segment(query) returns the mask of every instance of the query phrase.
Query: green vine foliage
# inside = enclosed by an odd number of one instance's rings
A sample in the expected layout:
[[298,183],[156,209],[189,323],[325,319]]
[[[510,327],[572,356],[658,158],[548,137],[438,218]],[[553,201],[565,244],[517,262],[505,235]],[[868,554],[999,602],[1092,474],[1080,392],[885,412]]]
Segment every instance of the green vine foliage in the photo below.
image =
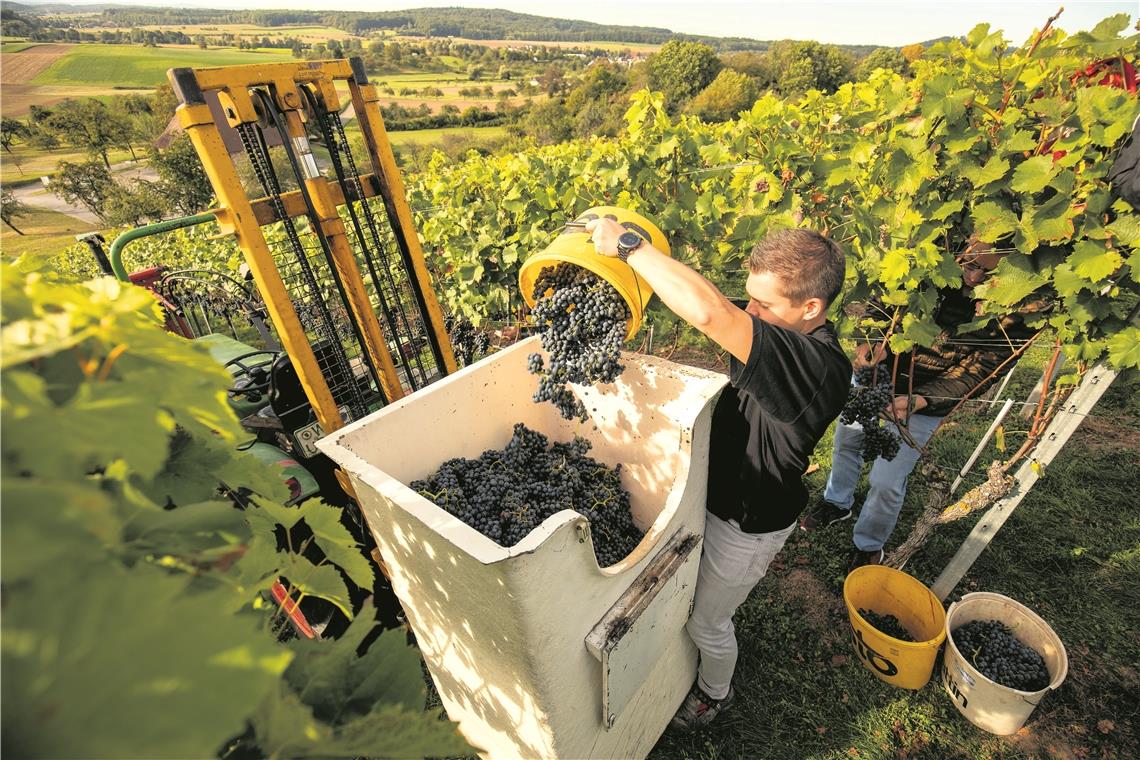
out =
[[[423,684],[418,657],[399,633],[381,635],[357,663],[357,649],[373,622],[360,614],[347,641],[281,644],[274,634],[276,611],[263,594],[279,576],[303,594],[320,597],[352,613],[343,573],[361,586],[372,587],[372,570],[333,508],[311,499],[299,508],[284,508],[284,484],[236,447],[247,438],[225,401],[230,376],[196,344],[164,332],[158,307],[150,292],[106,278],[81,282],[65,280],[32,260],[2,267],[2,411],[3,587],[3,750],[22,757],[207,757],[252,726],[254,740],[269,756],[401,756],[393,736],[426,755],[468,751],[451,724],[423,711]],[[331,563],[312,564],[296,546],[279,550],[276,534],[304,520]],[[218,484],[250,491],[246,508],[237,509]],[[328,693],[327,679],[343,680],[348,696]],[[386,673],[386,683],[370,681],[370,671]]]
[[883,69],[828,96],[812,91],[794,102],[766,94],[735,121],[710,126],[690,117],[671,120],[659,95],[647,91],[634,95],[624,135],[612,140],[592,139],[450,164],[440,153],[407,184],[422,238],[436,265],[438,288],[450,308],[473,319],[500,318],[515,289],[521,261],[550,244],[560,225],[593,205],[619,205],[647,213],[659,223],[679,257],[736,294],[743,291],[744,267],[750,248],[772,228],[796,225],[820,229],[842,242],[849,255],[847,287],[835,313],[845,331],[854,329],[842,306],[875,294],[905,314],[891,340],[895,350],[933,342],[940,332],[933,319],[937,289],[961,282],[954,256],[970,233],[1015,249],[981,291],[986,318],[1044,298],[1055,306],[1040,318],[1080,360],[1106,356],[1115,367],[1140,367],[1140,331],[1126,319],[1138,301],[1140,215],[1113,195],[1104,177],[1140,106],[1129,92],[1073,76],[1093,62],[1114,55],[1135,55],[1140,35],[1125,35],[1126,14],[1108,18],[1090,32],[1069,36],[1058,29],[1016,48],[982,24],[964,39],[936,44],[913,67],[913,80]]

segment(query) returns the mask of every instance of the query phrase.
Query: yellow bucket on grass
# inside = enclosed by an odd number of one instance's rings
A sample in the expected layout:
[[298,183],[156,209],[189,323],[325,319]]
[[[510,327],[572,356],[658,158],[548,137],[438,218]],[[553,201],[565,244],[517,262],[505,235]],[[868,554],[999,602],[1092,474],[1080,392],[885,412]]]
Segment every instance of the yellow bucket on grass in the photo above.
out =
[[[613,286],[628,306],[631,314],[628,323],[626,340],[632,338],[639,329],[646,306],[654,291],[629,265],[614,257],[600,255],[595,250],[589,234],[579,227],[566,227],[548,247],[523,262],[519,277],[519,285],[526,303],[532,308],[535,303],[533,291],[535,282],[543,269],[565,262],[580,266],[592,272]],[[619,207],[601,206],[589,209],[578,216],[575,222],[583,222],[603,217],[610,217],[627,229],[637,233],[659,250],[669,256],[671,249],[664,235],[654,223],[640,214]]]
[[[879,565],[866,565],[853,570],[845,580],[843,593],[852,629],[853,643],[858,657],[869,670],[886,683],[905,689],[920,689],[929,682],[940,647],[946,636],[945,624],[946,616],[940,601],[923,583],[901,571]],[[915,641],[907,642],[888,635],[875,628],[859,613],[860,609],[871,610],[881,615],[893,615]]]

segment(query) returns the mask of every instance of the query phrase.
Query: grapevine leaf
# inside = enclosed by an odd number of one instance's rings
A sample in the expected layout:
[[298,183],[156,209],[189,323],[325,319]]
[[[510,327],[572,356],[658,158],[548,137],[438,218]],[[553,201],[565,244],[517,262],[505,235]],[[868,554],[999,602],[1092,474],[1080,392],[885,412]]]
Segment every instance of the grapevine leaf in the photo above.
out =
[[1010,306],[1018,303],[1047,282],[1046,278],[1035,270],[1028,256],[1012,255],[1003,258],[988,281],[974,289],[976,295],[1003,306]]
[[1009,162],[994,154],[983,167],[964,168],[962,174],[977,189],[1004,178],[1010,167]]
[[880,266],[880,276],[883,282],[892,287],[900,283],[902,279],[908,275],[912,264],[903,250],[893,249],[884,253]]
[[1058,294],[1064,297],[1072,296],[1083,289],[1092,289],[1092,283],[1076,274],[1073,270],[1071,265],[1066,262],[1057,266],[1054,271],[1054,286]]
[[296,654],[286,673],[283,688],[269,695],[253,719],[259,747],[272,756],[431,756],[465,754],[472,749],[459,737],[454,724],[438,720],[437,716],[422,709],[425,691],[419,655],[396,630],[384,633],[370,643],[362,655],[359,650],[376,625],[372,614],[362,614],[352,621],[348,629],[336,640],[294,641],[290,646]]
[[1108,353],[1110,363],[1119,368],[1140,368],[1140,329],[1129,325],[1108,339]]
[[1018,220],[1015,214],[1007,208],[993,201],[986,201],[975,207],[972,214],[974,222],[974,232],[981,241],[993,243],[1016,228]]
[[131,571],[111,562],[84,562],[77,559],[17,586],[5,586],[3,669],[5,746],[20,756],[61,757],[211,757],[226,739],[242,732],[250,706],[258,703],[279,680],[292,655],[260,630],[256,620],[247,616],[218,614],[218,595],[204,592],[187,593],[186,578],[143,564]]
[[1076,274],[1093,282],[1098,282],[1111,275],[1122,265],[1123,261],[1120,255],[1117,251],[1105,248],[1102,244],[1092,241],[1081,241],[1074,246],[1074,250],[1067,260]]
[[1106,229],[1125,246],[1134,247],[1140,247],[1140,214],[1129,213],[1118,216],[1114,221],[1107,225]]
[[301,556],[290,553],[281,554],[282,565],[281,575],[287,579],[292,586],[306,595],[320,598],[330,602],[336,606],[348,617],[352,618],[352,607],[347,588],[344,581],[332,565],[314,565]]
[[1050,155],[1044,155],[1031,157],[1016,167],[1009,187],[1017,192],[1030,193],[1038,192],[1048,185],[1058,171]]
[[312,531],[318,546],[328,559],[342,569],[355,584],[363,588],[371,588],[374,580],[372,565],[361,552],[360,547],[349,531],[340,521],[341,510],[314,499],[310,499],[301,505],[300,510],[305,523]]

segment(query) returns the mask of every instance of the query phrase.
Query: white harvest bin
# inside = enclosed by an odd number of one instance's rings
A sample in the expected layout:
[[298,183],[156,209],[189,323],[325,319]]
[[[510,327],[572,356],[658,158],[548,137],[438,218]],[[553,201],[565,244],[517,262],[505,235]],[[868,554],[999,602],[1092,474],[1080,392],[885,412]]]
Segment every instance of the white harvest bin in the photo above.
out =
[[[495,354],[320,440],[317,446],[347,472],[450,719],[458,721],[463,734],[489,758],[641,758],[653,747],[695,677],[696,650],[682,627],[691,609],[704,524],[712,404],[728,380],[723,375],[637,354],[622,354],[627,368],[613,385],[575,389],[593,417],[583,424],[563,420],[552,405],[530,400],[538,379],[526,371],[527,355],[540,349],[535,337]],[[587,519],[568,509],[551,516],[515,546],[505,549],[411,490],[406,484],[429,475],[447,458],[476,456],[506,444],[517,421],[560,442],[580,433],[594,444],[590,455],[610,466],[620,463],[637,525],[648,532],[634,552],[619,564],[602,570],[595,560]]]

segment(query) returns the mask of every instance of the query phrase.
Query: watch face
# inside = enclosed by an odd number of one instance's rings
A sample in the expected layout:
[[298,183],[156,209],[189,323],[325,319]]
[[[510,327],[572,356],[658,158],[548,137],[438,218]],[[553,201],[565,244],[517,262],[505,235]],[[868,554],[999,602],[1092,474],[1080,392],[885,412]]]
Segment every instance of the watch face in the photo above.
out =
[[619,246],[630,249],[634,248],[641,244],[643,239],[636,233],[631,231],[628,231],[619,236],[618,241]]

